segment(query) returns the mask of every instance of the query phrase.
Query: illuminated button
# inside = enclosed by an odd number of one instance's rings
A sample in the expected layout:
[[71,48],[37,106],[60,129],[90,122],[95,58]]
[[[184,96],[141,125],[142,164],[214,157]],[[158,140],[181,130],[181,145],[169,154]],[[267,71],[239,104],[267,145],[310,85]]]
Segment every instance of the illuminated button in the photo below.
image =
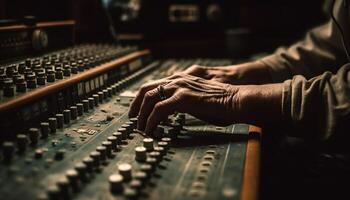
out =
[[77,110],[77,112],[78,116],[84,115],[83,114],[84,110],[83,109],[83,104],[82,103],[78,103],[76,104]]
[[151,138],[144,138],[143,141],[143,145],[146,149],[148,151],[153,151],[154,147],[153,144],[154,140]]
[[100,159],[103,161],[105,161],[107,156],[107,148],[104,146],[98,146],[96,149],[96,151],[100,153]]
[[35,128],[30,128],[29,131],[29,137],[31,144],[32,145],[36,145],[38,143],[39,135],[39,129]]
[[42,138],[47,138],[48,135],[50,131],[50,127],[49,123],[45,122],[41,122],[43,123],[40,123],[40,127],[41,133]]
[[70,107],[71,115],[71,119],[73,120],[77,119],[78,114],[78,110],[77,106],[72,106]]
[[69,124],[71,119],[71,111],[66,109],[67,110],[63,110],[64,122],[65,124]]
[[59,128],[63,128],[64,121],[64,117],[63,114],[56,114],[55,117],[56,115],[57,123],[57,127]]
[[121,174],[122,175],[124,180],[127,181],[128,181],[132,178],[131,169],[132,171],[132,166],[130,164],[126,163],[121,163],[123,164],[119,164],[118,167],[119,174]]
[[110,188],[111,192],[115,193],[119,193],[123,191],[123,176],[119,174],[113,174],[109,176],[108,181],[109,179]]
[[115,136],[110,136],[106,139],[111,142],[111,147],[113,150],[117,150],[117,137]]
[[102,143],[102,147],[103,145],[106,149],[106,155],[109,157],[111,157],[112,153],[112,142],[108,141],[103,141]]
[[2,148],[3,146],[3,158],[4,162],[10,162],[12,160],[15,148],[14,149],[14,144],[11,142],[4,142]]
[[16,137],[18,152],[21,154],[25,152],[27,146],[28,140],[26,135],[22,134],[18,134]]
[[147,161],[146,160],[147,157],[146,152],[146,148],[141,146],[137,147],[135,149],[135,160],[141,162]]
[[58,125],[57,120],[56,118],[50,118],[48,119],[49,123],[50,131],[51,133],[55,133]]

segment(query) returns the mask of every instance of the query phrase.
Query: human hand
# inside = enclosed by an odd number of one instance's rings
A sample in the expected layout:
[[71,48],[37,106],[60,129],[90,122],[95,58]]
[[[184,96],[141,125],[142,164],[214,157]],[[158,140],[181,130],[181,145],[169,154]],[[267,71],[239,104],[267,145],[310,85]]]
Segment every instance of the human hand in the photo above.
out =
[[[160,122],[176,111],[190,114],[206,122],[222,126],[241,122],[259,125],[273,121],[279,120],[281,115],[281,100],[282,88],[280,84],[265,85],[257,86],[253,85],[237,86],[227,84],[188,75],[180,73],[171,77],[156,81],[143,86],[131,106],[129,116],[134,117],[138,114],[138,129],[144,131],[150,135]],[[168,98],[161,100],[158,89],[159,84],[164,88],[164,95]],[[268,111],[270,117],[265,117]]]
[[219,82],[239,85],[254,84],[264,84],[272,82],[268,68],[265,64],[259,61],[249,62],[241,64],[229,66],[205,67],[207,66],[193,65],[182,72],[186,74],[199,77],[210,80],[214,80]]

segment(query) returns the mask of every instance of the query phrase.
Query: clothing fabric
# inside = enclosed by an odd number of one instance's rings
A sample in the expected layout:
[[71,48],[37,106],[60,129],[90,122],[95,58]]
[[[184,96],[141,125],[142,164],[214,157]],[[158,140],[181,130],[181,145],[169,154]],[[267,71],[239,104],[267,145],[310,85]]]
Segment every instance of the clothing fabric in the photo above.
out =
[[[348,135],[345,130],[350,130],[350,67],[341,40],[341,34],[334,21],[330,20],[326,23],[313,29],[307,33],[304,39],[287,48],[278,48],[275,53],[261,59],[269,67],[272,78],[274,82],[283,82],[282,110],[285,121],[290,123],[288,131],[290,135],[301,137],[309,139],[326,140],[338,139]],[[343,30],[345,42],[350,45],[350,22],[349,7],[346,0],[336,0],[332,11],[336,20]]]

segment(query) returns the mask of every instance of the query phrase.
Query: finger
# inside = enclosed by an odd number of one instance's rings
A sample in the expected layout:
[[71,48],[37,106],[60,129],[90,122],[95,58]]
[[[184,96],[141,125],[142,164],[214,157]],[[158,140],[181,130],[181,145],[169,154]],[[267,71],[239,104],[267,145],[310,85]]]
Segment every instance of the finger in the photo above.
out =
[[[159,93],[158,88],[156,88],[146,93],[142,103],[140,109],[138,120],[138,129],[142,131],[144,130],[147,120],[147,119],[154,108],[155,104],[161,101],[161,98]],[[164,93],[165,97],[169,97],[172,96],[174,90],[176,89],[173,87],[169,87],[168,85],[164,85],[166,86],[163,86],[164,90]]]
[[162,84],[165,84],[167,81],[165,79],[161,79],[156,81],[155,81],[151,83],[145,85],[141,87],[141,88],[135,98],[131,104],[129,112],[129,116],[130,118],[135,117],[138,115],[140,107],[143,101],[144,97],[145,94],[149,91],[157,87]]
[[177,95],[174,95],[168,99],[165,100],[157,103],[154,107],[152,111],[147,120],[145,131],[146,134],[151,135],[159,123],[175,112],[177,107],[181,107],[182,106],[177,104],[179,104],[179,99]]

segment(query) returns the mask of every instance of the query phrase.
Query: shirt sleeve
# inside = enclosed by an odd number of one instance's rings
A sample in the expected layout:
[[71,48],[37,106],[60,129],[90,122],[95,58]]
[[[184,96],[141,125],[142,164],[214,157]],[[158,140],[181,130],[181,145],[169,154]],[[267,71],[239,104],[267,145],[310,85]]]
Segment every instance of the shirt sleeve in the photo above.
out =
[[[343,48],[341,40],[341,35],[337,27],[334,22],[331,20],[326,23],[309,31],[306,35],[304,39],[287,48],[283,47],[277,49],[275,53],[261,59],[262,62],[269,66],[271,76],[274,82],[282,82],[293,77],[295,75],[302,75],[308,79],[321,74],[326,71],[336,72],[338,69],[337,67],[346,63],[346,55]],[[346,10],[343,5],[343,1],[336,1],[333,10],[336,19],[346,34],[348,31],[348,25],[347,20],[348,16]]]
[[306,138],[313,140],[321,140],[323,141],[333,139],[344,139],[344,136],[341,136],[350,130],[350,64],[346,64],[338,70],[338,71],[335,75],[330,72],[326,72],[321,75],[308,80],[304,76],[297,75],[283,83],[282,107],[283,115],[288,123],[292,123],[287,127],[291,127],[289,135]]

